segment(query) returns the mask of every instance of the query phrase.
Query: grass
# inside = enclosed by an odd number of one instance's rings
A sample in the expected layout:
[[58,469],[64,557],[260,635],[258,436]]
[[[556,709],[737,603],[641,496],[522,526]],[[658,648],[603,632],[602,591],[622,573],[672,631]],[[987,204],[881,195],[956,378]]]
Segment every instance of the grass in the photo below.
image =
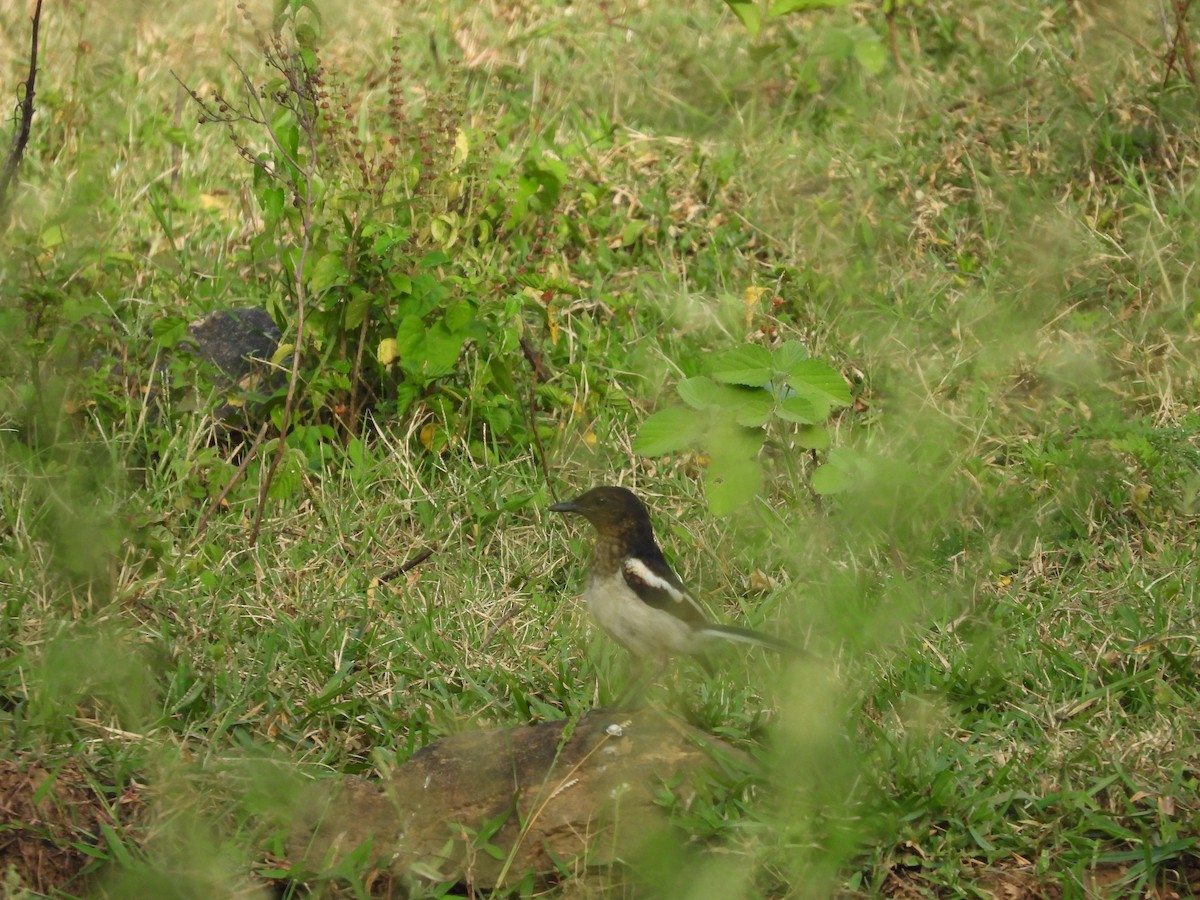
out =
[[[571,603],[588,535],[543,512],[551,501],[601,481],[629,484],[649,499],[667,551],[723,619],[782,629],[811,647],[814,659],[789,667],[734,652],[711,682],[685,662],[661,686],[657,700],[761,757],[773,788],[672,810],[711,853],[664,845],[643,874],[670,896],[1161,896],[1192,891],[1197,869],[1196,505],[1200,479],[1196,370],[1196,89],[1163,69],[1157,26],[1132,5],[1022,9],[929,2],[899,16],[903,66],[871,74],[846,59],[805,54],[821,37],[885,32],[870,6],[791,19],[754,40],[719,5],[398,4],[325,10],[323,61],[369,102],[381,101],[393,34],[406,49],[410,98],[460,77],[471,122],[496,129],[498,166],[562,165],[569,174],[545,237],[547,272],[573,288],[525,326],[551,368],[537,395],[550,484],[528,443],[458,439],[432,454],[420,433],[444,405],[372,422],[350,445],[311,444],[290,495],[270,502],[259,542],[246,542],[258,484],[234,491],[202,531],[197,524],[238,461],[185,411],[156,420],[139,395],[119,396],[91,372],[96,347],[133,369],[154,363],[153,322],[230,305],[278,303],[278,286],[250,263],[260,222],[246,168],[218,128],[202,127],[175,80],[233,90],[238,74],[222,51],[252,62],[257,51],[239,12],[48,10],[38,118],[0,277],[6,345],[0,396],[1,761],[36,764],[96,798],[108,815],[100,835],[77,835],[102,879],[61,889],[130,897],[168,886],[200,897],[253,892],[268,883],[281,820],[305,775],[384,773],[429,741],[453,732],[574,716],[620,693],[624,660]],[[638,459],[630,437],[709,350],[774,336],[800,339],[856,382],[860,405],[831,424],[834,446],[857,449],[864,466],[848,493],[821,501],[770,467],[765,495],[727,519],[706,518],[697,457]],[[16,9],[0,13],[8,84],[21,77],[27,26]],[[521,232],[488,259],[489,277],[511,286],[535,238]],[[471,343],[458,363],[465,374],[485,371],[491,349]],[[748,287],[780,302],[746,308]],[[427,547],[433,554],[402,574],[394,570]]]

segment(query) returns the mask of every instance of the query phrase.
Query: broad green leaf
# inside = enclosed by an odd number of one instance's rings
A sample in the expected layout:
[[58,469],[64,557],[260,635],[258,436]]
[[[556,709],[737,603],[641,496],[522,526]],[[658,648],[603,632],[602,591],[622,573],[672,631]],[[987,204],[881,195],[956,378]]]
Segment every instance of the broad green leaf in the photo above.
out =
[[751,0],[725,0],[726,4],[742,23],[752,37],[757,37],[761,29],[762,23],[762,14],[757,4]]
[[777,409],[777,415],[783,420],[804,425],[814,424],[825,419],[828,415],[829,407],[818,403],[813,398],[799,395],[792,395],[781,401]]
[[188,325],[187,320],[180,317],[170,316],[165,316],[154,321],[151,325],[151,335],[158,346],[165,348],[173,347],[188,334]]
[[741,407],[747,396],[752,396],[752,392],[743,391],[731,386],[718,384],[706,376],[697,376],[682,380],[676,388],[681,399],[694,409],[708,409],[713,408],[735,410]]
[[830,438],[827,430],[819,425],[810,425],[798,429],[794,438],[796,446],[810,450],[826,450],[830,444]]
[[512,427],[513,417],[510,411],[504,407],[496,406],[485,407],[484,416],[489,426],[496,435],[506,435]]
[[812,473],[811,482],[813,490],[820,495],[828,495],[838,493],[845,490],[850,484],[849,474],[839,466],[827,463],[816,468]]
[[785,375],[791,372],[794,367],[801,362],[808,359],[808,349],[800,341],[787,341],[771,351],[773,371]]
[[633,441],[633,450],[643,456],[659,456],[684,450],[692,446],[701,435],[704,424],[704,417],[696,412],[684,407],[668,407],[648,417],[641,425]]
[[785,382],[800,395],[815,398],[823,398],[832,406],[848,406],[852,401],[849,387],[838,372],[826,363],[819,360],[810,359],[802,361],[792,366]]
[[345,313],[345,328],[350,329],[356,329],[361,325],[372,305],[373,295],[367,291],[361,290],[355,290],[346,306]]
[[420,349],[421,357],[417,362],[420,373],[427,379],[443,377],[452,373],[465,340],[465,336],[452,334],[442,323],[438,323],[427,330],[423,344]]
[[402,319],[398,326],[396,338],[399,352],[402,357],[408,357],[418,354],[420,345],[423,341],[425,332],[425,326],[422,320],[413,314]]
[[284,210],[285,192],[281,186],[272,185],[265,188],[261,191],[260,200],[264,210],[266,219],[270,222],[277,221],[282,215]]
[[774,408],[774,404],[768,394],[764,391],[743,391],[744,396],[739,406],[734,412],[734,418],[738,425],[754,428],[758,428],[766,424],[771,419]]
[[750,500],[760,491],[762,483],[762,470],[756,459],[714,457],[704,474],[705,493],[711,511],[716,515],[727,515]]
[[288,447],[285,451],[268,490],[268,496],[275,501],[289,498],[294,495],[299,488],[306,461],[304,452],[298,448]]
[[61,225],[53,225],[43,231],[40,237],[40,243],[43,250],[49,251],[54,249],[64,242],[64,233]]
[[751,428],[740,425],[731,417],[715,417],[710,423],[704,438],[703,445],[713,459],[728,458],[749,459],[757,456],[766,438],[766,432],[761,428]]
[[743,344],[710,358],[709,369],[713,378],[722,383],[752,386],[764,386],[770,381],[772,370],[772,360],[770,351],[760,345],[752,344]]
[[467,326],[474,318],[474,310],[471,304],[465,301],[460,301],[450,306],[445,313],[444,320],[447,327],[451,332],[458,332]]
[[521,399],[522,394],[518,389],[510,368],[502,357],[494,356],[489,361],[488,365],[493,381],[503,393],[514,399]]
[[309,289],[315,293],[320,293],[335,285],[345,283],[348,275],[341,252],[333,252],[326,254],[319,259],[313,269],[309,282]]

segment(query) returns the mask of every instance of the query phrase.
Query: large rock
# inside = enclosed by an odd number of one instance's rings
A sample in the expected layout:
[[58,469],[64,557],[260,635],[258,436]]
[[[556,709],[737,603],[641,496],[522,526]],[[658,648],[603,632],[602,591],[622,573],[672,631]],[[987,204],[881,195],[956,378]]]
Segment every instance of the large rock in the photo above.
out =
[[680,721],[646,709],[633,713],[595,710],[575,723],[556,721],[533,726],[458,734],[435,742],[420,750],[383,782],[352,779],[317,790],[296,822],[288,852],[298,877],[328,871],[368,844],[373,863],[401,881],[415,877],[461,882],[483,890],[516,883],[529,872],[551,876],[573,860],[602,865],[636,856],[644,841],[660,837],[668,824],[664,808],[655,800],[667,782],[686,805],[718,756],[745,758],[739,750]]
[[[278,349],[281,333],[268,313],[263,309],[247,308],[216,311],[188,325],[188,339],[181,344],[199,359],[214,366],[219,374],[218,387],[228,393],[243,397],[281,384],[285,380],[277,373],[270,373],[267,363]],[[212,412],[216,419],[227,424],[240,424],[252,431],[260,422],[259,410],[241,401],[231,403],[228,398]]]

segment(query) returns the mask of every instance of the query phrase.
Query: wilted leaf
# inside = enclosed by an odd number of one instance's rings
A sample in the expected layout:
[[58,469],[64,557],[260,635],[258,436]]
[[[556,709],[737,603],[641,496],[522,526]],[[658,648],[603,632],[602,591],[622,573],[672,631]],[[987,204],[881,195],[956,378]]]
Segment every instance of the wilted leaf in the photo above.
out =
[[396,338],[386,338],[380,341],[377,351],[377,358],[379,363],[384,366],[389,366],[399,358],[399,346]]

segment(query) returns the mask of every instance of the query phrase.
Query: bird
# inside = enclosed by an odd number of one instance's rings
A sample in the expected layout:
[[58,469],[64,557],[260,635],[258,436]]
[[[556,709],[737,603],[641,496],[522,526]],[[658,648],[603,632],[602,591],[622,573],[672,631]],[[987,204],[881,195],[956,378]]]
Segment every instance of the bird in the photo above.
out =
[[582,596],[590,613],[603,630],[628,652],[637,670],[649,663],[655,666],[650,678],[633,684],[635,694],[664,670],[671,656],[694,656],[710,676],[713,670],[705,652],[716,642],[722,640],[746,643],[789,655],[800,655],[796,646],[753,629],[711,622],[664,557],[654,533],[649,511],[631,490],[618,486],[597,486],[568,501],[553,503],[548,511],[584,516],[598,534],[590,555],[589,576]]

